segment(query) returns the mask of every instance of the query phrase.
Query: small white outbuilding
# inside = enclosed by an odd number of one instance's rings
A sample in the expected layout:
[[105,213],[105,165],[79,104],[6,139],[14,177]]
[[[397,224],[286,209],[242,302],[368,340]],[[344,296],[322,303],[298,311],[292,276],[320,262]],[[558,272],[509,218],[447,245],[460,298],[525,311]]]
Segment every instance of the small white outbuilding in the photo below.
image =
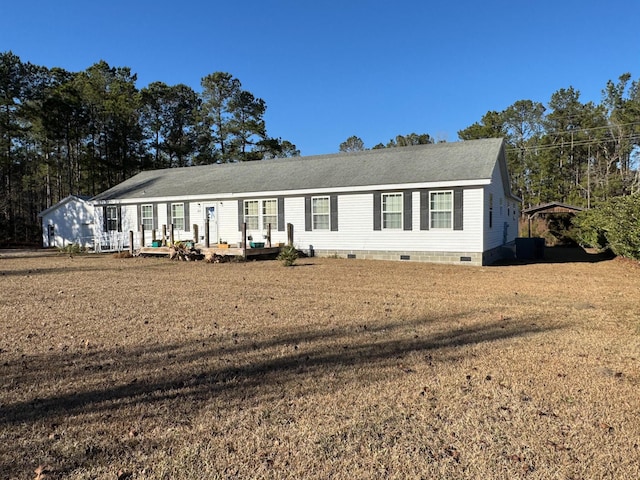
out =
[[63,248],[71,244],[76,244],[84,248],[94,247],[94,206],[88,201],[90,197],[70,195],[37,215],[41,219],[42,233],[42,244],[44,248],[54,247]]

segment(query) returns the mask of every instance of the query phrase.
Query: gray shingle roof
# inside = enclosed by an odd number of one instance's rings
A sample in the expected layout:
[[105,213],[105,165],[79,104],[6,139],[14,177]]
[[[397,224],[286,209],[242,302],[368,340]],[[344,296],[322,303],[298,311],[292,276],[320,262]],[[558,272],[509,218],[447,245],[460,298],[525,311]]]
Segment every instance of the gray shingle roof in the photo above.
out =
[[297,190],[385,185],[490,179],[496,163],[499,159],[503,143],[502,139],[484,139],[470,141],[370,150],[359,152],[268,160],[233,164],[210,165],[180,168],[145,171],[94,197],[94,201],[118,200],[143,198],[172,197],[187,195],[208,195],[259,192],[282,192]]

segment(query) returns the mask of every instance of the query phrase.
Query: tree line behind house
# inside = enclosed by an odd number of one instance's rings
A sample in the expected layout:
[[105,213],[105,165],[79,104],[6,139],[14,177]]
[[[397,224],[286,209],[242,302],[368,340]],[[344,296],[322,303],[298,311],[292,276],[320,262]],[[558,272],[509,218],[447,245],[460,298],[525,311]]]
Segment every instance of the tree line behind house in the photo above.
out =
[[[603,90],[601,104],[580,101],[580,92],[572,87],[561,89],[552,94],[548,104],[530,100],[520,100],[501,111],[489,111],[477,122],[457,133],[460,140],[503,137],[507,144],[507,158],[513,193],[522,199],[522,208],[550,202],[561,202],[583,207],[589,207],[614,197],[630,195],[640,190],[640,82],[631,80],[631,75],[626,73],[616,81],[609,81]],[[378,143],[373,149],[429,143],[437,143],[430,135],[412,133],[398,136],[385,143]],[[361,138],[353,134],[340,145],[340,151],[349,152],[368,149]]]
[[0,226],[0,243],[30,241],[39,237],[37,213],[71,194],[92,196],[121,182],[142,170],[293,156],[301,154],[293,143],[268,135],[264,118],[266,102],[243,89],[240,81],[227,72],[216,72],[202,78],[200,94],[184,84],[170,86],[158,80],[139,90],[136,86],[136,75],[127,67],[113,67],[101,61],[80,72],[70,72],[60,68],[48,68],[25,62],[11,52],[0,53]]

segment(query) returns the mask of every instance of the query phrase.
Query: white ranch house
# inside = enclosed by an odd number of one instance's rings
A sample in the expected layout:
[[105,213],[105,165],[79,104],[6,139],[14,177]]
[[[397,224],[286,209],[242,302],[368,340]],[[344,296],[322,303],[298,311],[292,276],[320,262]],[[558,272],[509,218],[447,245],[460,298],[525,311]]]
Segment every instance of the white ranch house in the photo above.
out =
[[193,239],[193,224],[198,226],[199,242],[203,241],[206,222],[209,229],[211,242],[241,243],[243,222],[247,224],[247,235],[262,242],[270,224],[272,244],[287,242],[287,223],[293,226],[295,247],[312,255],[371,259],[404,260],[477,265],[489,264],[507,254],[517,235],[520,200],[510,192],[503,139],[485,139],[470,141],[370,150],[360,152],[145,171],[94,197],[97,250],[127,246],[129,230],[135,232],[134,248],[139,248],[139,228],[144,227],[145,246],[149,246],[153,237],[160,238],[163,225],[173,225],[175,239]]

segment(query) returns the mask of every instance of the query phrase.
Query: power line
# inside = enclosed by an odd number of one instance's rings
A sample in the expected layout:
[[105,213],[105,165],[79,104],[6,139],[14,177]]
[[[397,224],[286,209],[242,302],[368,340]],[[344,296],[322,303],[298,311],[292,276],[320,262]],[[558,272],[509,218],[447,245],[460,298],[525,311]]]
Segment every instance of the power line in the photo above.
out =
[[634,126],[640,126],[640,120],[635,122],[631,122],[622,124],[611,124],[599,126],[579,128],[566,130],[562,130],[556,131],[559,133],[567,133],[565,134],[588,132],[600,130],[604,130],[614,128],[618,128]]
[[614,139],[597,139],[593,138],[576,140],[572,141],[568,139],[562,143],[542,145],[525,145],[521,147],[507,147],[505,151],[509,152],[528,151],[534,150],[539,151],[544,151],[564,148],[568,149],[583,146],[596,146],[612,142],[620,139],[622,140],[626,140],[633,144],[636,143],[640,143],[640,134],[630,133]]

